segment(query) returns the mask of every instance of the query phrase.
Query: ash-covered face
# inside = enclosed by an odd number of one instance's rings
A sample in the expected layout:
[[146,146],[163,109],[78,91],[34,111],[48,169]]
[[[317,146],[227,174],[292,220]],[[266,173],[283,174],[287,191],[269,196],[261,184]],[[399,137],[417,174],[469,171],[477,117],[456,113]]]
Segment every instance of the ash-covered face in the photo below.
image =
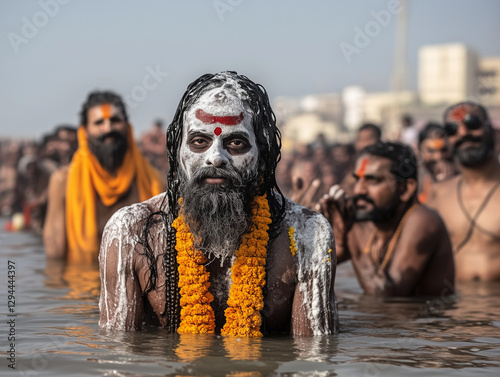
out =
[[183,140],[179,151],[181,180],[179,188],[179,192],[183,199],[183,213],[193,235],[195,247],[209,256],[217,257],[222,261],[233,255],[239,244],[241,235],[247,231],[250,224],[251,204],[256,191],[258,180],[258,150],[251,120],[251,113],[246,110],[236,90],[224,87],[214,89],[206,93],[187,111],[184,121]]
[[[235,89],[222,87],[213,89],[202,95],[196,103],[185,114],[182,143],[179,153],[181,168],[186,178],[191,179],[197,169],[207,167],[213,167],[235,171],[243,177],[250,177],[256,174],[258,165],[258,149],[255,135],[251,121],[251,113],[246,109]],[[224,184],[224,178],[218,177],[205,177],[204,184]]]

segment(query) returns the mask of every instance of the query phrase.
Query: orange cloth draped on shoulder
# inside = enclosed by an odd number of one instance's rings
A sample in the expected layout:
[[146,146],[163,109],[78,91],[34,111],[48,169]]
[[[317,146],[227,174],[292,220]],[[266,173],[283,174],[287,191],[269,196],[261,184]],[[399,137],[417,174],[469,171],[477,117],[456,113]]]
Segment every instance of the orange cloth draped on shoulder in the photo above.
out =
[[99,246],[96,212],[96,192],[104,206],[110,206],[116,203],[129,189],[135,179],[138,189],[140,202],[146,200],[162,192],[164,188],[160,175],[146,160],[139,151],[133,139],[131,126],[129,125],[127,130],[128,148],[122,164],[115,176],[111,174],[99,164],[98,160],[88,148],[86,130],[82,125],[78,130],[78,136],[79,148],[75,153],[69,169],[66,192],[66,228],[68,244],[68,262],[85,262],[89,263],[97,261]]

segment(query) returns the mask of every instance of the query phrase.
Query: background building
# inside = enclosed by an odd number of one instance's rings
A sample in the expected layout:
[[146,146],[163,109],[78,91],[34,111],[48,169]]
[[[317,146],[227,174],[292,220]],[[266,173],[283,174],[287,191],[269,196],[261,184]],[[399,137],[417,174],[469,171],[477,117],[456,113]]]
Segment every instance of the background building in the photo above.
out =
[[[470,100],[481,103],[488,109],[494,127],[500,130],[500,57],[481,57],[465,45],[460,43],[424,46],[419,50],[417,91],[408,90],[367,93],[361,86],[351,86],[344,88],[341,94],[336,93],[311,95],[299,98],[280,97],[275,99],[274,106],[286,145],[294,145],[297,140],[305,143],[315,139],[321,132],[330,143],[351,140],[357,128],[366,121],[381,125],[386,138],[397,138],[401,125],[401,117],[405,114],[411,114],[417,127],[422,127],[429,120],[441,122],[444,109],[451,104],[465,100]],[[310,133],[306,138],[304,130]]]

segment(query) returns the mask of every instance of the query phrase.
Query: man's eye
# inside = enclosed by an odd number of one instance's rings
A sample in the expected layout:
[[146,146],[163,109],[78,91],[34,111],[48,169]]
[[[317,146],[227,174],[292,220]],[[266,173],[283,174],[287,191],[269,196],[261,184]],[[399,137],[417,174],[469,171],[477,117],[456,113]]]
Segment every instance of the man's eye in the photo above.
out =
[[233,148],[237,148],[237,149],[241,148],[245,148],[247,145],[248,144],[244,141],[239,139],[237,139],[230,141],[228,144],[229,147]]
[[378,177],[368,177],[366,178],[369,183],[374,184],[378,184],[382,182],[382,179]]
[[196,148],[204,148],[208,145],[208,141],[206,139],[202,138],[193,138],[190,142],[191,145]]

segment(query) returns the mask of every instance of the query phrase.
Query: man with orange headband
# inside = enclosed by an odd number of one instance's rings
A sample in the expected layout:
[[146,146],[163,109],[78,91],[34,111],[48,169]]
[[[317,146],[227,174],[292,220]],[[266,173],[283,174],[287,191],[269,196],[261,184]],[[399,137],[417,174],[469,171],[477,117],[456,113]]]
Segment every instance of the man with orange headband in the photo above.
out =
[[443,218],[451,237],[457,269],[457,280],[500,281],[500,164],[496,154],[494,132],[486,108],[476,103],[468,101],[453,105],[444,112],[445,130],[452,148],[454,157],[462,173],[453,178],[435,185],[431,191],[428,204],[432,208],[436,209]]
[[102,232],[106,223],[113,213],[124,206],[147,199],[162,192],[163,186],[160,176],[149,164],[140,153],[134,142],[124,103],[119,96],[111,92],[92,92],[84,104],[80,115],[81,125],[78,130],[78,148],[73,157],[71,164],[53,173],[49,182],[48,207],[43,233],[43,238],[47,256],[53,258],[66,258],[69,262],[84,263],[96,263]]
[[167,146],[170,166],[167,192],[144,202],[121,209],[109,221],[104,232],[99,258],[101,279],[100,327],[112,330],[139,330],[144,324],[164,327],[169,331],[184,334],[219,333],[225,336],[256,337],[271,333],[285,333],[297,335],[322,335],[335,333],[337,329],[337,307],[334,292],[335,264],[335,248],[331,228],[324,217],[285,198],[276,184],[275,171],[280,155],[280,134],[264,88],[234,71],[202,76],[191,84],[181,100],[167,135]]
[[430,191],[434,183],[443,181],[452,177],[457,174],[453,161],[447,136],[444,129],[440,124],[433,122],[429,122],[419,134],[418,143],[418,149],[420,160],[421,169],[419,169],[419,193],[418,197],[420,202],[424,204],[427,202]]
[[454,294],[454,265],[450,241],[443,222],[437,214],[419,203],[417,199],[417,165],[415,155],[410,147],[400,143],[384,142],[367,147],[361,151],[356,163],[353,175],[356,181],[353,196],[348,198],[339,186],[333,186],[328,194],[321,199],[316,208],[328,218],[333,227],[336,241],[338,264],[351,259],[361,286],[367,294],[383,296],[441,296]]

